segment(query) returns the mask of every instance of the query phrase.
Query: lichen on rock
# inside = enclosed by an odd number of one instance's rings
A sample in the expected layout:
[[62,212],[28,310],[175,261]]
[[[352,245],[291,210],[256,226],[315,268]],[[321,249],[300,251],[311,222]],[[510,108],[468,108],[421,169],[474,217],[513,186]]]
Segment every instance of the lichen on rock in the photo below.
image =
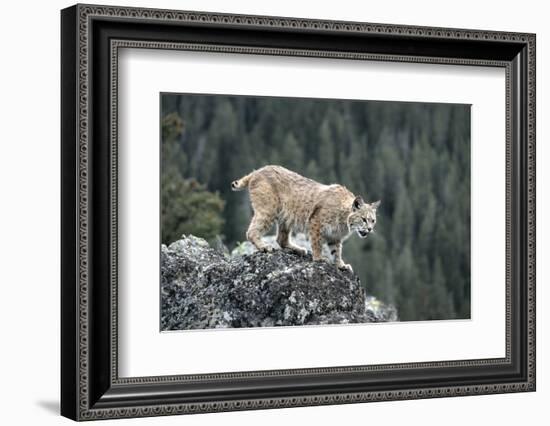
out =
[[192,236],[184,236],[179,240],[161,248],[161,330],[180,330],[214,328],[232,328],[361,323],[398,320],[396,310],[367,294],[358,277],[351,272],[342,270],[327,262],[314,262],[310,255],[303,256],[281,249],[266,253],[249,250],[244,254],[233,252],[231,258],[210,247],[205,240]]

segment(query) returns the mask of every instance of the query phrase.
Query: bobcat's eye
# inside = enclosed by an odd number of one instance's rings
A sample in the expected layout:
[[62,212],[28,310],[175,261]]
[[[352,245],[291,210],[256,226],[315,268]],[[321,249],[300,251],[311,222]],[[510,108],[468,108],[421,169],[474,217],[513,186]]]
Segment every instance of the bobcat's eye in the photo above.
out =
[[367,221],[365,218],[364,218],[362,218],[363,223],[365,223],[366,225]]

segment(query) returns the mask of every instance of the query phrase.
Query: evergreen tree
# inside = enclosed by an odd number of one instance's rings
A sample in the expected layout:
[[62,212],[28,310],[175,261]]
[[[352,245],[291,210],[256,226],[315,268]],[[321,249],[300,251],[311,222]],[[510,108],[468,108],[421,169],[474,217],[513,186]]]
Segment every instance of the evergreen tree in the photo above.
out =
[[297,140],[292,132],[288,132],[283,142],[281,153],[282,160],[275,163],[280,164],[292,170],[303,173],[303,162],[304,164],[302,146]]
[[211,193],[196,181],[192,179],[183,179],[179,174],[172,172],[163,175],[161,182],[162,187],[161,200],[161,237],[163,242],[168,244],[178,239],[184,234],[198,235],[212,242],[215,237],[221,234],[223,223],[222,212],[225,204],[218,194]]
[[402,247],[408,244],[412,243],[414,228],[414,217],[415,215],[408,191],[402,184],[398,189],[397,202],[392,219],[392,243],[397,247]]
[[413,320],[422,316],[419,311],[425,311],[426,300],[428,296],[425,292],[421,290],[424,284],[417,279],[417,270],[412,250],[410,245],[406,245],[397,257],[395,265],[394,281],[400,285],[402,289],[396,300],[396,305],[402,320]]
[[324,119],[320,127],[318,139],[319,143],[318,150],[318,163],[320,172],[324,183],[334,183],[336,180],[335,155],[336,147],[331,134],[330,125],[327,119]]
[[430,314],[429,312],[430,319],[451,319],[457,317],[454,308],[454,303],[452,295],[448,290],[442,264],[441,259],[438,255],[434,263],[432,278],[432,288],[430,293],[432,298],[430,305],[432,308]]

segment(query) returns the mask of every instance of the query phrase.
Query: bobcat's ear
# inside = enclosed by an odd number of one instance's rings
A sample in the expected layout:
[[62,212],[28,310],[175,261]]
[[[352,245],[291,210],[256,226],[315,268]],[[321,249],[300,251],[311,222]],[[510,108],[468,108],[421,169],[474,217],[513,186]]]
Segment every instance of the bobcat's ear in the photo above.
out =
[[352,208],[354,211],[360,209],[361,207],[364,203],[364,201],[361,196],[357,196],[354,200],[353,203]]
[[378,201],[376,201],[372,203],[371,202],[371,206],[374,210],[378,209],[379,206],[381,202],[379,199]]

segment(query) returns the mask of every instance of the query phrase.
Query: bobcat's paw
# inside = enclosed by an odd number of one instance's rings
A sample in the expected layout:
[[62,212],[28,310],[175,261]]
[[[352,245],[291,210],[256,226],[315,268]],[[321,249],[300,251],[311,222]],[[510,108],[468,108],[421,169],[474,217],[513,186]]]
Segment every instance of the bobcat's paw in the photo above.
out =
[[351,265],[342,262],[337,265],[339,269],[346,270],[350,272],[353,272],[353,269]]
[[307,254],[307,250],[306,249],[299,246],[289,246],[288,248],[293,252],[299,255],[304,256]]
[[274,251],[274,247],[270,245],[266,245],[264,246],[263,246],[259,249],[260,251],[265,253],[269,253]]

